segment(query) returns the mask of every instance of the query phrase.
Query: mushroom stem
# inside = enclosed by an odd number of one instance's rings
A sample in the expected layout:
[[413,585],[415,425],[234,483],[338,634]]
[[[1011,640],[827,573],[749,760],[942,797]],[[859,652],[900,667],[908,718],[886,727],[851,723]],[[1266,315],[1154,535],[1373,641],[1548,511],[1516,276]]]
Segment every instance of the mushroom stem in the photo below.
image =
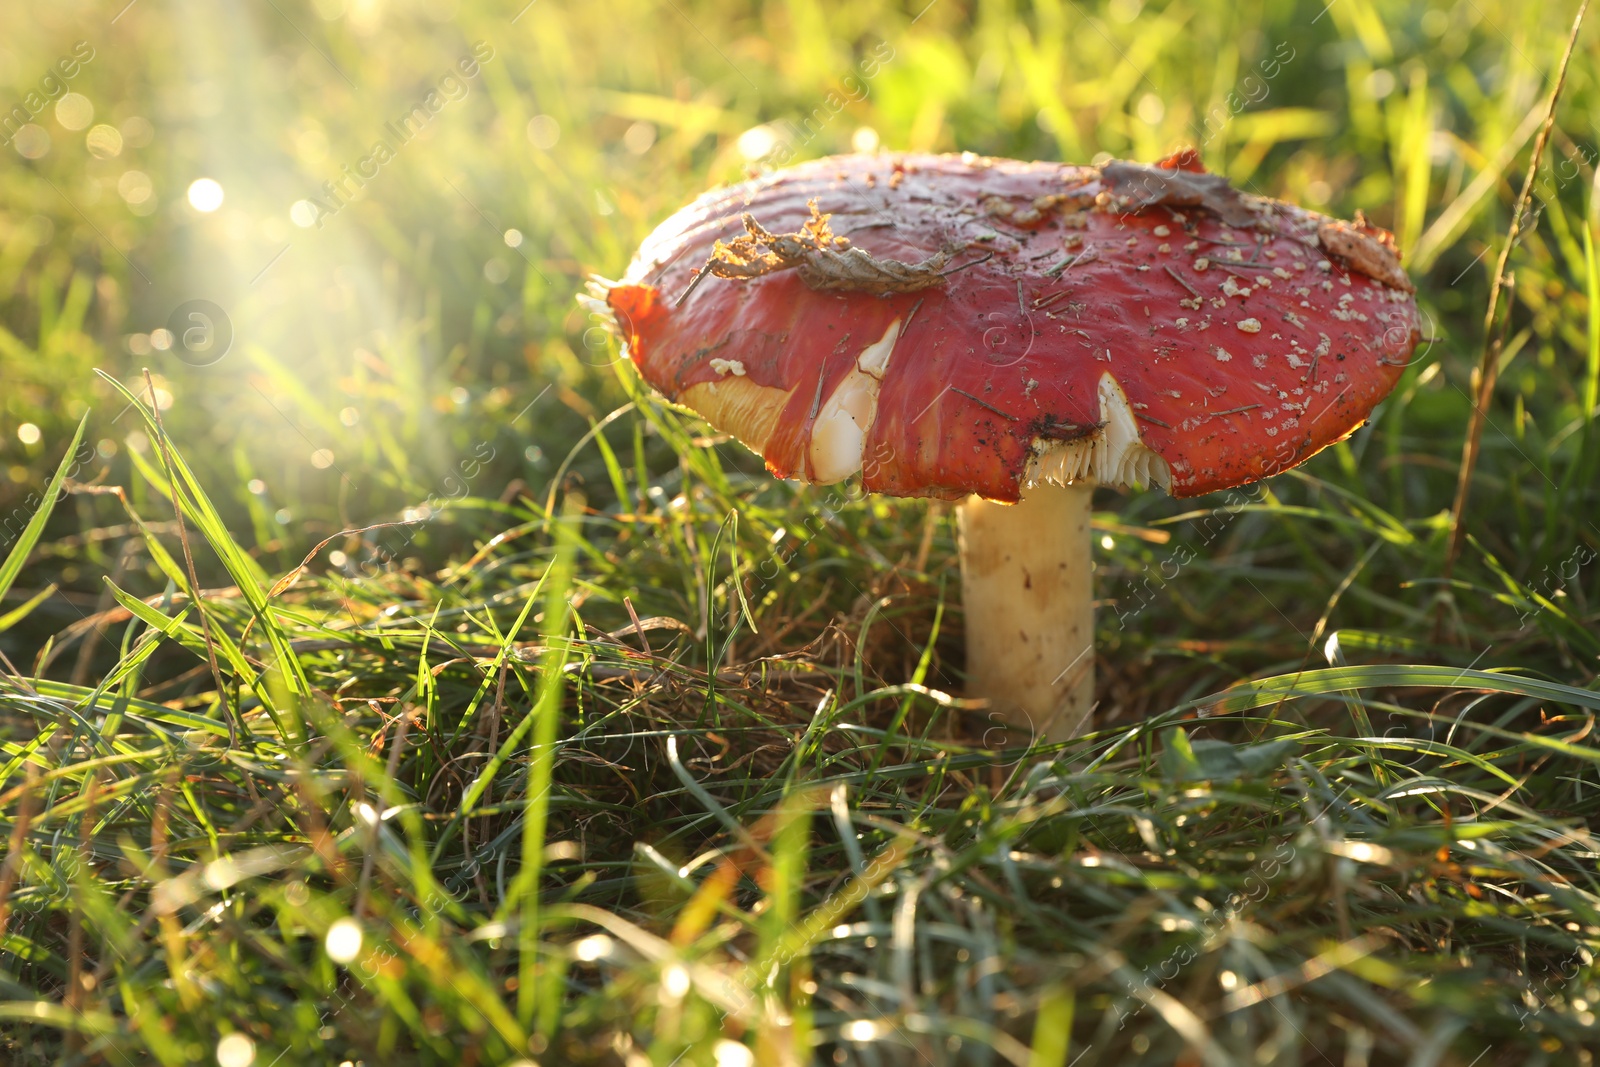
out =
[[1088,730],[1094,697],[1093,592],[1090,527],[1092,484],[1065,485],[1036,485],[1014,506],[969,497],[960,507],[960,546],[965,612],[968,695],[985,698],[1008,726],[1051,741],[1067,740]]

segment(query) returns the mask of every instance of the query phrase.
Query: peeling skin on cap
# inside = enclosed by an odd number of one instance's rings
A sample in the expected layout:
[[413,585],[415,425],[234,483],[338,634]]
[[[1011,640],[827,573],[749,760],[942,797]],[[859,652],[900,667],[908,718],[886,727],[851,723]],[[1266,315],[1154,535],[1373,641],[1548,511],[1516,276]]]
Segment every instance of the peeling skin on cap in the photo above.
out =
[[1288,469],[1358,427],[1398,380],[1420,336],[1417,308],[1386,234],[1360,220],[1350,225],[1276,201],[1239,194],[1190,155],[1154,166],[1117,162],[1103,168],[954,156],[843,156],[803,164],[707,194],[666,221],[646,240],[621,283],[596,282],[591,300],[603,300],[645,381],[760,452],[775,475],[821,483],[859,475],[866,490],[896,495],[956,498],[971,493],[1007,502],[1036,481],[1162,484],[1181,497],[1242,484]]

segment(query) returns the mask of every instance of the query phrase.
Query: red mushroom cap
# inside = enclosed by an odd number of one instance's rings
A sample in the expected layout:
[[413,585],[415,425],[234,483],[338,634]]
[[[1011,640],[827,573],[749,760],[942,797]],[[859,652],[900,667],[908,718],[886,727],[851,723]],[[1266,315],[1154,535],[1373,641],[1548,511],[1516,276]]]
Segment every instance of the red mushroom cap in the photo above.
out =
[[1202,169],[1192,151],[1151,166],[1117,161],[1094,167],[956,156],[851,156],[820,159],[707,194],[669,218],[645,241],[623,281],[602,290],[629,352],[647,382],[759,451],[778,476],[830,483],[860,471],[866,490],[904,496],[980,496],[1012,502],[1033,482],[1159,483],[1181,497],[1248,483],[1292,467],[1359,426],[1398,380],[1421,334],[1412,291],[1386,232],[1240,193]]

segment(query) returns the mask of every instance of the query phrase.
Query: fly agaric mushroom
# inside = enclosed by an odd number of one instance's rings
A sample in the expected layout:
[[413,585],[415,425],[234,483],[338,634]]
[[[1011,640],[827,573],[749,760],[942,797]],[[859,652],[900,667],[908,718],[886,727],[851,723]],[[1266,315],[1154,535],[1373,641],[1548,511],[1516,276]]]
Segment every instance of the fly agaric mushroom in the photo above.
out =
[[1086,730],[1094,694],[1090,507],[1093,486],[1159,485],[1180,498],[1237,486],[1284,471],[1351,433],[1397,382],[1419,338],[1418,312],[1389,235],[1357,218],[1353,225],[1235,190],[1186,150],[1154,166],[1116,160],[1094,167],[961,156],[841,156],[805,163],[706,194],[665,221],[644,241],[621,283],[594,279],[587,302],[612,318],[644,380],[761,454],[775,476],[826,485],[859,475],[865,491],[959,500],[969,695],[985,697],[1011,722],[1054,740]]

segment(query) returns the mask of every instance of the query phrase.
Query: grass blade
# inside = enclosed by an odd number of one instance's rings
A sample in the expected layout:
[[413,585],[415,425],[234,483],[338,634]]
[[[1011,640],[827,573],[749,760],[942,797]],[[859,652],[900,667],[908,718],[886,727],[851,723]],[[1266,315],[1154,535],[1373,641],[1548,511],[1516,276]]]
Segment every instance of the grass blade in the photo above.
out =
[[61,488],[70,471],[75,467],[76,456],[89,416],[87,411],[80,421],[66,452],[47,486],[39,506],[0,566],[0,598],[4,597],[13,584],[43,533],[44,527],[61,495]]

